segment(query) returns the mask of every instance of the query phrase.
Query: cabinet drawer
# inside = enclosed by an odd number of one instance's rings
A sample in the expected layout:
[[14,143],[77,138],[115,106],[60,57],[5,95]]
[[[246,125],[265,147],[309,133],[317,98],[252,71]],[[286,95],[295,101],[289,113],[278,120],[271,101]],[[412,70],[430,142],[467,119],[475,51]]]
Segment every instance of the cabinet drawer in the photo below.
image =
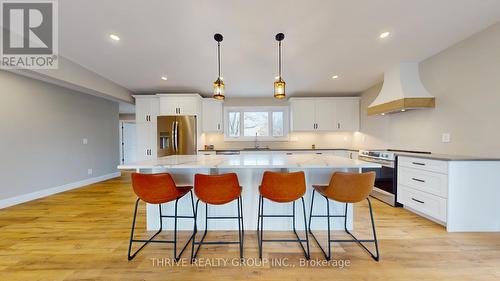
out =
[[416,158],[411,157],[399,156],[398,159],[398,166],[402,166],[412,168],[445,174],[449,173],[448,172],[448,162],[444,161],[428,159]]
[[398,186],[401,185],[407,186],[445,198],[447,198],[448,190],[448,176],[445,174],[438,173],[401,166],[398,169]]
[[438,196],[430,194],[402,185],[398,186],[398,190],[397,201],[405,206],[415,210],[423,214],[431,217],[443,222],[446,222],[447,204],[447,200]]

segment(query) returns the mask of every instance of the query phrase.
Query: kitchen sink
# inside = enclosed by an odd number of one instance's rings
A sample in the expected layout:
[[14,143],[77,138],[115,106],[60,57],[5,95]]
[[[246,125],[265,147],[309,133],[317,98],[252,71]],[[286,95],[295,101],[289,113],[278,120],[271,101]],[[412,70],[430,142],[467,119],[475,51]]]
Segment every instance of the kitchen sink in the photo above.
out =
[[265,151],[271,149],[268,147],[262,147],[254,148],[256,147],[253,147],[249,148],[243,148],[243,150],[250,151]]

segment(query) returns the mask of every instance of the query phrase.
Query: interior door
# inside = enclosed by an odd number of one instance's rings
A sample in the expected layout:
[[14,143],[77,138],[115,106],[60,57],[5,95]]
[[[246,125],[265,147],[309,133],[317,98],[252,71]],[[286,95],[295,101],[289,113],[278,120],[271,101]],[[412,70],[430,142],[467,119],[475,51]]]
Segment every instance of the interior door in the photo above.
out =
[[134,123],[122,122],[122,164],[127,164],[131,163],[136,162],[136,146],[137,148],[136,141],[136,124]]
[[175,137],[176,139],[176,154],[181,155],[192,155],[197,154],[196,148],[197,146],[196,140],[197,138],[196,120],[196,116],[177,116],[176,120],[177,124],[177,132]]

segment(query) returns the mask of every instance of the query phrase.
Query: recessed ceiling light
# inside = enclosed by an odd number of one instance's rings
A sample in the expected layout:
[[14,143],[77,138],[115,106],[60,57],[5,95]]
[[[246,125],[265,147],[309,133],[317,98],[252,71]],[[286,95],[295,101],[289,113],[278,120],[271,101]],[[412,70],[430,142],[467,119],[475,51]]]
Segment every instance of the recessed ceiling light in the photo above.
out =
[[339,78],[339,76],[338,75],[334,75],[330,78],[335,79]]
[[161,79],[162,80],[167,80],[167,77],[166,76],[162,76]]
[[120,39],[120,37],[118,35],[114,34],[110,34],[109,36],[112,40],[117,41],[121,40]]
[[384,32],[380,34],[379,37],[383,39],[384,38],[388,37],[390,34],[390,32]]

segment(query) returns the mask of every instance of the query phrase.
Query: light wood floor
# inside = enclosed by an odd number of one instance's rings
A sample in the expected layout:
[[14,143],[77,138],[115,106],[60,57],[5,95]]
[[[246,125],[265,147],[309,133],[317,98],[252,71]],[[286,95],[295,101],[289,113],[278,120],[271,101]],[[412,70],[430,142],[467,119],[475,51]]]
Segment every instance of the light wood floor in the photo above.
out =
[[[153,259],[169,259],[172,253],[170,245],[154,244],[147,247],[132,261],[127,261],[126,254],[135,197],[131,189],[129,175],[125,173],[122,177],[24,204],[0,210],[0,280],[204,280],[396,280],[500,280],[500,233],[481,234],[477,233],[447,233],[443,227],[398,208],[391,208],[373,199],[374,209],[381,250],[381,262],[375,262],[357,245],[334,245],[334,259],[350,261],[350,266],[342,268],[334,267],[300,267],[301,252],[297,244],[265,244],[264,257],[271,259],[288,258],[288,267],[267,264],[263,266],[219,266],[215,267],[189,266],[153,266]],[[211,258],[219,257],[228,258],[237,257],[238,249],[236,245],[205,246],[200,252],[200,257]],[[365,204],[356,205],[356,229],[359,234],[368,234],[369,229],[367,208]],[[257,258],[256,234],[247,231],[245,243],[245,258]],[[207,239],[237,239],[236,233],[210,233]],[[322,259],[318,247],[311,242],[313,259]],[[141,205],[141,217],[138,227],[144,230],[144,205]],[[268,236],[283,236],[291,237],[289,233],[273,233]]]

